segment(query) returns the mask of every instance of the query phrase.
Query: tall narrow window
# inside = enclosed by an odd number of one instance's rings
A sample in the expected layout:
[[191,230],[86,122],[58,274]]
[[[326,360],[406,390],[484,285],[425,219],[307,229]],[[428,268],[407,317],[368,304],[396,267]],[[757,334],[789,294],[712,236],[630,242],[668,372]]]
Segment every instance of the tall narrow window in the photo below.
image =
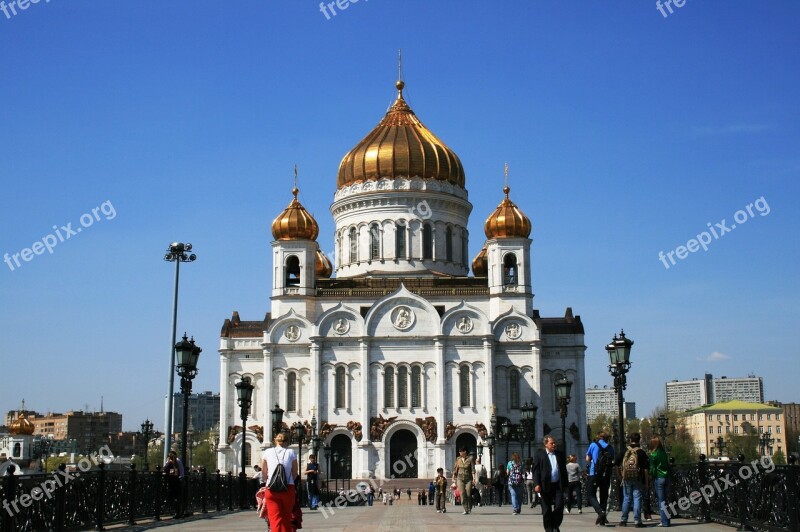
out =
[[453,258],[453,241],[452,228],[448,226],[446,230],[445,242],[446,246],[446,261],[452,262]]
[[520,372],[515,369],[510,372],[509,377],[510,404],[510,408],[515,409],[520,407]]
[[516,254],[510,253],[504,257],[504,285],[518,285],[518,274],[517,259]]
[[416,408],[421,407],[421,368],[418,366],[413,366],[411,373],[411,407]]
[[373,260],[380,258],[380,232],[379,228],[377,224],[373,224],[370,228],[370,258]]
[[462,264],[466,266],[469,264],[468,259],[468,243],[466,235],[461,237],[461,258]]
[[394,368],[390,367],[386,367],[384,374],[384,407],[394,407]]
[[397,387],[398,389],[398,407],[408,407],[408,371],[406,367],[402,367],[398,369]]
[[357,232],[356,228],[351,228],[349,231],[349,255],[350,263],[355,263],[358,259],[358,247]]
[[433,240],[432,229],[430,225],[424,225],[422,229],[423,243],[423,259],[433,259]]
[[341,232],[337,240],[338,248],[338,252],[336,258],[337,264],[334,266],[339,267],[343,265],[343,247],[344,234]]
[[297,407],[297,386],[296,373],[292,372],[288,374],[287,381],[287,386],[286,391],[287,395],[286,400],[287,407],[287,411],[296,411]]
[[286,259],[286,267],[285,271],[286,275],[285,284],[287,286],[298,286],[300,283],[300,267],[299,260],[297,256],[292,255]]
[[395,241],[395,257],[399,259],[407,258],[406,251],[406,226],[401,223],[396,224]]
[[244,446],[245,466],[250,466],[252,465],[251,460],[251,446],[249,443],[245,443]]
[[460,405],[462,407],[470,407],[470,373],[468,365],[461,365],[459,372]]
[[346,384],[345,378],[346,380],[345,368],[341,366],[336,368],[335,377],[335,408],[345,408]]

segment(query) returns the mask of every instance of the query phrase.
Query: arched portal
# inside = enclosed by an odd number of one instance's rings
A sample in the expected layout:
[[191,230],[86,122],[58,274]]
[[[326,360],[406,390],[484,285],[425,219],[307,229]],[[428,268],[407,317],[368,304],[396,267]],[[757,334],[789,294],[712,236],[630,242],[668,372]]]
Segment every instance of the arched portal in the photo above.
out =
[[389,455],[390,459],[389,468],[389,475],[393,478],[418,478],[417,443],[417,438],[410,430],[402,429],[396,432],[391,436],[389,448]]
[[455,458],[460,455],[458,453],[461,448],[466,447],[468,450],[468,455],[472,455],[475,459],[477,456],[477,440],[475,436],[470,433],[466,432],[459,435],[456,439],[456,443],[455,450],[452,463],[455,463]]
[[352,476],[352,452],[351,441],[349,437],[343,434],[339,434],[332,438],[330,446],[331,447],[330,468],[331,478],[338,479],[350,479]]

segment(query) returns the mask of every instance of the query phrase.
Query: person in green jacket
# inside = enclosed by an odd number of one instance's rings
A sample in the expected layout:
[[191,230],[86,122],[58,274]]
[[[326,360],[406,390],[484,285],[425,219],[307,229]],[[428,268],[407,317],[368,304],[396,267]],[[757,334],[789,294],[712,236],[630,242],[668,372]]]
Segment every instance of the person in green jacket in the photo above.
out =
[[669,459],[661,439],[656,435],[650,440],[649,451],[650,475],[655,485],[661,519],[661,527],[666,527],[670,526],[670,522],[667,505],[667,500],[669,496],[669,482],[670,470]]

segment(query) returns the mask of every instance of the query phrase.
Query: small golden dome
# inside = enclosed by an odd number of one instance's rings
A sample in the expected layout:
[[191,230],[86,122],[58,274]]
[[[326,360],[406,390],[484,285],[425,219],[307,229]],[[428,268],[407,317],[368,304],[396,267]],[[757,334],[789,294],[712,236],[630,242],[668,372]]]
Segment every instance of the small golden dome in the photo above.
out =
[[278,216],[274,220],[271,227],[273,236],[277,240],[296,240],[300,239],[313,240],[317,238],[319,231],[319,227],[317,223],[296,198],[299,192],[298,187],[294,187],[292,191],[294,197],[287,208]]
[[20,413],[16,420],[9,425],[9,430],[10,434],[15,435],[32,435],[34,432],[34,425],[29,421],[24,413]]
[[398,92],[397,99],[377,126],[349,152],[345,155],[340,164],[337,180],[338,188],[365,181],[383,178],[394,179],[398,177],[433,179],[448,181],[463,188],[465,183],[465,174],[458,156],[422,124],[404,100],[402,92],[405,85],[403,81],[398,81],[396,85]]
[[328,258],[321,250],[317,249],[316,253],[315,268],[316,278],[330,278],[333,271],[332,264]]
[[472,261],[472,267],[473,273],[475,277],[486,277],[488,274],[488,267],[487,248],[485,244],[484,246],[478,254]]
[[521,237],[526,238],[530,235],[532,227],[530,219],[509,199],[510,188],[506,185],[503,190],[506,196],[491,215],[487,218],[484,228],[487,239]]

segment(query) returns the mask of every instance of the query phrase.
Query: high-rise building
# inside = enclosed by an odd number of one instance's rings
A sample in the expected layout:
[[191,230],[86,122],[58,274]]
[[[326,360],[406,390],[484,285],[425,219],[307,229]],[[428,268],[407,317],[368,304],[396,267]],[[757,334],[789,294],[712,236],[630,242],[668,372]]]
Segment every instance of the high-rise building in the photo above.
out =
[[717,403],[736,400],[753,403],[764,403],[763,381],[761,377],[751,376],[740,378],[730,378],[723,376],[713,380],[713,397],[711,402]]
[[665,387],[666,409],[672,412],[683,412],[691,409],[698,408],[710,402],[712,397],[711,374],[705,374],[703,379],[694,379],[687,381],[681,381],[675,380],[666,383]]
[[[220,395],[208,391],[189,395],[189,428],[195,432],[204,432],[216,427],[219,423],[220,413]],[[177,392],[174,396],[174,416],[173,429],[175,433],[179,433],[183,431],[183,395]]]
[[[614,389],[607,386],[600,388],[596,386],[595,387],[586,389],[586,409],[587,423],[591,423],[601,415],[605,415],[609,418],[613,419],[617,419],[618,415],[618,408],[617,395]],[[626,420],[634,419],[636,416],[636,411],[635,402],[623,402],[623,415]]]
[[[454,463],[457,446],[476,452],[494,422],[520,424],[525,404],[537,405],[536,434],[541,436],[544,426],[561,427],[555,383],[565,376],[573,382],[564,450],[583,456],[587,446],[584,367],[584,325],[568,306],[563,316],[542,317],[534,306],[530,220],[510,198],[510,187],[504,187],[498,205],[483,223],[485,241],[469,267],[468,224],[472,206],[468,199],[466,174],[459,157],[422,123],[403,98],[404,81],[397,81],[397,99],[377,126],[340,160],[330,212],[335,225],[332,262],[318,245],[319,224],[300,202],[296,186],[289,206],[272,222],[271,263],[265,266],[272,276],[271,307],[264,320],[242,321],[237,313],[224,322],[221,333],[221,425],[224,436],[219,449],[219,468],[238,472],[242,451],[250,465],[277,432],[299,423],[315,429],[336,460],[330,473],[339,478],[433,478],[438,466]],[[245,376],[255,386],[245,442],[234,387]],[[273,427],[271,411],[276,404],[283,410],[282,425]],[[510,441],[511,449],[522,449],[518,439]],[[490,460],[487,446],[482,459]]]

